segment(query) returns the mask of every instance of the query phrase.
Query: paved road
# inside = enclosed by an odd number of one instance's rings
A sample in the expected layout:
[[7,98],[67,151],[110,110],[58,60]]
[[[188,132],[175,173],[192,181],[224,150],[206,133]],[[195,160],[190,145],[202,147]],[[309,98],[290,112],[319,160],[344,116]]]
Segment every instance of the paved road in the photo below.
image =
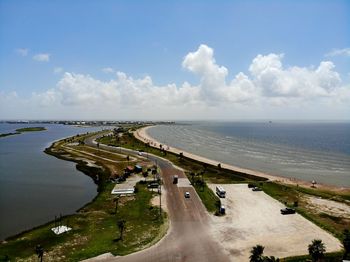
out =
[[[126,256],[113,258],[107,261],[125,262],[130,261],[135,262],[140,261],[145,262],[162,262],[189,261],[193,262],[200,261],[215,261],[219,262],[224,261],[229,261],[228,257],[224,252],[222,247],[210,236],[209,227],[210,217],[193,187],[179,187],[172,183],[172,177],[176,174],[181,178],[185,178],[185,174],[180,170],[176,168],[169,162],[152,154],[147,157],[152,161],[157,162],[161,170],[164,187],[167,195],[167,205],[170,222],[170,228],[168,234],[159,242],[155,245],[146,249]],[[119,148],[111,147],[100,145],[101,148],[107,149],[113,151],[120,152]],[[94,137],[86,140],[87,145],[96,146],[93,142]],[[191,196],[188,200],[184,198],[184,191],[189,191]],[[135,154],[134,151],[123,149],[121,151],[128,154]]]

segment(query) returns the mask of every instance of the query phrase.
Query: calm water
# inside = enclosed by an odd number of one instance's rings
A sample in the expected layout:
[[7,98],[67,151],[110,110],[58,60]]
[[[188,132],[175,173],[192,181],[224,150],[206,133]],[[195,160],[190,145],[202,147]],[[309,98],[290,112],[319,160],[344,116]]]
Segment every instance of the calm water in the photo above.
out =
[[350,123],[335,123],[275,122],[271,123],[265,122],[193,122],[178,125],[158,126],[149,129],[148,134],[164,144],[182,149],[186,151],[225,163],[285,177],[291,177],[309,181],[316,180],[317,182],[340,186],[350,186]]
[[[93,199],[97,193],[95,185],[91,179],[82,173],[76,170],[74,163],[58,159],[52,156],[46,154],[42,151],[50,145],[52,141],[65,137],[81,133],[91,132],[98,128],[79,128],[70,126],[56,125],[37,125],[31,125],[34,126],[44,126],[49,130],[40,132],[30,132],[8,137],[0,138],[0,211],[1,215],[0,222],[0,240],[6,237],[49,221],[53,219],[55,215],[73,213],[82,206]],[[18,128],[31,126],[25,124],[0,124],[0,133],[5,133],[12,132]]]

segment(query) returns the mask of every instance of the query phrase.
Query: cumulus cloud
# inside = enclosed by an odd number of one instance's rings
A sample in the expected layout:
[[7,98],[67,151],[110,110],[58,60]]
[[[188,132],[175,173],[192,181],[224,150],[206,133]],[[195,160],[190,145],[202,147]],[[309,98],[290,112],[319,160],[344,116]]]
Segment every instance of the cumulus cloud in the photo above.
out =
[[[196,86],[186,82],[180,86],[173,84],[158,86],[154,84],[151,77],[147,76],[143,78],[135,79],[122,72],[116,72],[116,78],[109,81],[98,80],[89,75],[69,73],[65,73],[54,90],[42,95],[50,97],[44,100],[53,101],[52,96],[56,96],[55,100],[66,106],[111,104],[120,107],[168,106],[199,105],[213,106],[239,104],[253,104],[263,101],[275,105],[286,104],[290,101],[316,99],[322,97],[335,98],[341,89],[341,79],[332,62],[328,61],[322,61],[317,68],[311,68],[293,66],[285,68],[282,62],[284,55],[280,54],[256,55],[249,67],[249,74],[239,72],[231,81],[227,81],[228,69],[217,64],[214,57],[214,49],[202,44],[196,51],[188,53],[183,59],[182,67],[199,76],[200,81]],[[346,88],[341,93],[346,92]]]
[[142,78],[134,78],[122,72],[115,72],[107,68],[106,72],[114,72],[116,77],[108,81],[99,80],[88,74],[64,73],[55,87],[41,93],[34,93],[31,98],[34,104],[47,107],[55,108],[59,111],[68,108],[75,108],[80,112],[92,114],[97,114],[101,117],[107,115],[111,117],[120,112],[127,114],[126,110],[143,115],[148,114],[176,116],[180,118],[185,118],[195,112],[207,112],[212,114],[225,108],[234,108],[238,110],[246,110],[244,114],[253,115],[251,107],[264,111],[264,107],[277,107],[281,109],[290,106],[295,108],[309,105],[321,107],[325,105],[332,107],[336,104],[346,105],[350,100],[350,87],[343,84],[339,74],[335,70],[335,65],[329,61],[322,61],[317,67],[303,67],[295,66],[287,67],[283,65],[284,54],[277,54],[257,55],[252,61],[246,73],[238,72],[232,79],[228,79],[228,69],[216,63],[213,49],[205,45],[200,45],[196,50],[187,54],[182,61],[182,67],[198,76],[200,81],[196,84],[185,82],[181,85],[171,84],[157,86],[149,75]]
[[283,68],[282,62],[283,54],[270,54],[265,56],[259,55],[253,59],[252,63],[249,68],[252,78],[256,87],[262,91],[263,96],[270,97],[290,97],[311,98],[321,96],[328,96],[332,94],[330,93],[340,86],[341,82],[339,74],[333,70],[335,66],[331,61],[322,61],[316,69],[293,66],[295,67]]
[[24,57],[28,55],[29,50],[26,48],[19,48],[15,50],[18,55],[23,56],[24,56]]
[[40,62],[49,62],[50,58],[51,55],[48,53],[40,53],[38,54],[37,54],[33,56],[33,60]]
[[345,56],[349,57],[350,55],[350,48],[345,48],[341,49],[334,49],[330,51],[330,52],[325,55],[326,56],[330,57],[337,56]]

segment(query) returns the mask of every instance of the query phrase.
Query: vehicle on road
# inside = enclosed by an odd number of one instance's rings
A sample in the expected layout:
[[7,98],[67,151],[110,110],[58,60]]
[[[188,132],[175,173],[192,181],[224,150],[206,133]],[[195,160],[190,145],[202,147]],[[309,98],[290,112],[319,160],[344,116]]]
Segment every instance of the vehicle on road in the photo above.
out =
[[223,215],[224,213],[225,215],[225,206],[223,205],[221,205],[219,211],[219,213]]
[[187,198],[190,198],[190,194],[187,190],[184,195],[186,199]]
[[251,190],[254,191],[262,191],[262,189],[258,187],[255,187]]
[[151,183],[146,187],[151,188],[158,188],[159,186],[160,185],[156,182],[153,182]]
[[178,175],[174,175],[173,178],[173,184],[177,184],[178,182]]
[[285,208],[280,210],[281,214],[285,215],[286,214],[295,214],[296,213],[295,209],[289,208]]
[[226,194],[226,192],[222,186],[216,186],[216,194],[221,198],[225,198]]
[[256,187],[254,184],[250,183],[248,183],[248,188],[252,188]]

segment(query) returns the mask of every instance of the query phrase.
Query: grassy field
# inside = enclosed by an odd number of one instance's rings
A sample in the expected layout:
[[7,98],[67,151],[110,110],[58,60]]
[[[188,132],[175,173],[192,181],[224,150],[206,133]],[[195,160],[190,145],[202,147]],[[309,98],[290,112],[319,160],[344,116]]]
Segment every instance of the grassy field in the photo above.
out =
[[[137,193],[130,197],[122,197],[118,202],[117,214],[115,211],[115,206],[114,197],[110,193],[114,186],[114,184],[107,182],[110,175],[109,167],[102,162],[95,163],[103,168],[87,166],[84,161],[77,161],[77,169],[83,172],[87,175],[93,178],[99,175],[98,188],[98,194],[94,200],[82,208],[74,215],[68,216],[63,219],[63,223],[74,229],[57,237],[50,229],[54,226],[53,221],[47,224],[8,239],[4,243],[0,244],[0,261],[6,261],[9,259],[12,261],[37,261],[34,249],[39,243],[45,250],[44,261],[76,261],[98,255],[106,252],[110,252],[116,255],[124,255],[144,248],[156,242],[166,233],[168,224],[165,211],[160,216],[159,207],[152,206],[150,202],[155,193],[149,191],[146,184],[137,184]],[[55,143],[55,150],[49,150],[50,154],[54,155],[59,158],[74,161],[70,158],[75,156],[70,152],[68,153],[61,147],[67,142],[71,143],[85,137],[83,136],[73,138],[64,140]],[[125,229],[123,241],[119,239],[120,235],[118,224],[119,220],[125,220]],[[125,163],[114,165],[121,170],[127,165]]]
[[47,129],[44,127],[28,127],[26,128],[22,128],[16,129],[16,132],[28,132],[43,131]]

